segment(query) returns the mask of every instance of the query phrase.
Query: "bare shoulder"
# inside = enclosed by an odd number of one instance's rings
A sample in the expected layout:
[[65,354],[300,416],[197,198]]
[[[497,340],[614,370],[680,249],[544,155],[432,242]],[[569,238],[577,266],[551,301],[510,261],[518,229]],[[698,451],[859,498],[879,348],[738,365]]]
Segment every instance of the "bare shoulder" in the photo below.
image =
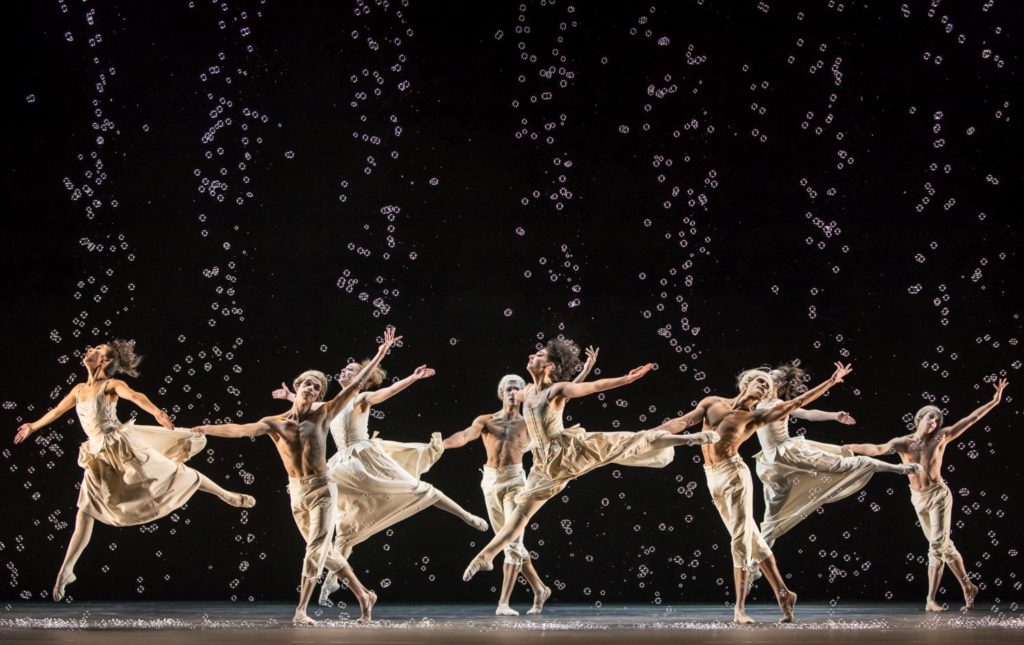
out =
[[894,438],[889,442],[896,452],[909,452],[916,442],[913,435],[902,435]]

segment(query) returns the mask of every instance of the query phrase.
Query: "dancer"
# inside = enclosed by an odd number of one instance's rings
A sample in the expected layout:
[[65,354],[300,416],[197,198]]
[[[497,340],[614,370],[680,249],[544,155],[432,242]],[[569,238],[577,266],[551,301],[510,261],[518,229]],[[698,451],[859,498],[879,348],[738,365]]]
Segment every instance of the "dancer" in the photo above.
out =
[[664,429],[646,430],[635,432],[588,432],[578,426],[564,428],[562,418],[565,404],[568,400],[605,391],[635,382],[654,368],[652,364],[643,365],[618,378],[607,378],[585,383],[565,382],[579,363],[577,346],[569,340],[554,339],[529,357],[527,368],[533,380],[520,394],[528,433],[533,444],[534,462],[523,490],[515,497],[516,507],[503,527],[466,568],[463,578],[467,582],[480,570],[491,571],[493,557],[522,533],[531,518],[545,502],[565,488],[569,482],[596,468],[612,463],[630,466],[661,468],[672,461],[675,447],[715,442],[719,436],[713,431],[681,436]]
[[851,371],[850,367],[837,362],[835,372],[830,379],[799,396],[766,409],[755,409],[756,405],[767,397],[773,388],[771,376],[764,370],[749,370],[741,375],[739,381],[742,385],[738,396],[731,398],[712,396],[705,398],[692,412],[667,422],[664,426],[676,431],[703,422],[705,428],[713,428],[719,432],[721,440],[712,446],[703,446],[704,467],[712,499],[731,537],[735,592],[734,623],[754,623],[744,607],[749,588],[749,569],[752,564],[758,565],[774,591],[783,616],[781,622],[792,622],[797,595],[786,587],[771,549],[761,535],[753,518],[753,498],[752,481],[749,469],[738,454],[739,446],[760,427],[778,420],[819,397]]
[[[467,511],[441,491],[420,478],[436,461],[443,451],[440,433],[434,433],[429,443],[402,443],[371,438],[368,429],[368,419],[372,406],[382,403],[416,382],[434,375],[434,370],[422,364],[409,376],[379,390],[363,391],[363,384],[354,384],[357,394],[329,426],[338,450],[329,463],[331,480],[337,487],[337,512],[335,528],[334,548],[346,558],[350,556],[354,546],[385,529],[431,506],[452,514],[478,530],[487,532],[488,524],[484,519]],[[329,596],[340,588],[337,577],[330,572],[322,585],[319,601],[321,605],[330,605]],[[363,365],[353,362],[339,373],[340,384],[347,388]],[[367,389],[379,386],[385,379],[385,373],[378,365],[371,369],[365,385]]]
[[[478,416],[469,427],[446,438],[443,445],[446,450],[461,447],[479,438],[485,447],[487,458],[481,485],[492,529],[497,533],[512,516],[515,508],[514,497],[525,487],[526,479],[522,463],[524,454],[529,448],[529,436],[517,397],[527,384],[519,375],[510,374],[503,377],[498,384],[498,397],[503,403],[503,409],[495,413]],[[520,613],[510,607],[510,596],[521,571],[533,591],[534,601],[527,614],[540,614],[552,591],[542,581],[533,564],[529,552],[523,545],[523,535],[521,532],[504,550],[503,582],[495,614],[501,616],[516,616]],[[588,346],[586,363],[574,382],[583,382],[596,362],[599,349]]]
[[[876,471],[907,475],[914,469],[911,464],[894,464],[867,457],[843,457],[839,446],[805,440],[802,436],[793,437],[788,433],[789,416],[809,421],[833,421],[852,426],[856,420],[846,411],[830,412],[797,408],[792,413],[758,428],[756,434],[763,450],[755,455],[757,475],[764,484],[765,514],[760,527],[762,536],[770,548],[776,540],[823,505],[845,498],[862,489]],[[783,403],[782,399],[794,399],[801,393],[805,372],[795,362],[780,365],[769,373],[774,386],[768,398],[757,404],[756,410],[769,409]],[[751,573],[754,578],[759,577],[759,569],[755,567]],[[747,372],[748,379],[757,372]]]
[[344,557],[332,548],[330,537],[335,503],[335,492],[330,483],[325,455],[327,427],[356,396],[360,387],[391,348],[401,337],[396,337],[394,327],[388,327],[376,355],[334,398],[315,409],[313,404],[324,396],[328,384],[326,375],[316,370],[309,370],[299,375],[294,382],[296,397],[291,409],[287,413],[265,417],[256,423],[197,426],[195,431],[215,436],[234,438],[268,435],[274,442],[288,476],[292,515],[307,545],[302,568],[299,599],[293,619],[295,624],[312,624],[316,622],[307,614],[307,607],[317,580],[324,566],[344,579],[360,603],[360,622],[369,622],[376,594],[362,585]]
[[970,580],[962,558],[951,538],[951,515],[953,508],[953,495],[941,475],[943,457],[947,445],[954,441],[998,404],[1009,381],[1001,378],[994,386],[995,392],[991,400],[950,426],[943,426],[943,413],[938,407],[930,405],[921,408],[914,416],[915,432],[910,435],[894,438],[883,444],[848,444],[843,446],[844,453],[875,456],[896,452],[905,463],[917,466],[919,471],[910,478],[911,499],[929,546],[928,592],[925,610],[937,612],[946,610],[937,601],[938,588],[946,565],[951,569],[962,588],[964,599],[963,611],[973,609],[978,589]]
[[[63,600],[67,586],[76,580],[75,565],[89,542],[95,520],[118,527],[148,523],[165,516],[184,505],[199,490],[215,495],[229,505],[246,508],[256,504],[251,496],[225,490],[197,471],[182,464],[205,447],[206,438],[187,429],[176,429],[166,413],[157,407],[147,396],[132,389],[122,380],[113,377],[120,374],[136,377],[142,357],[135,354],[135,341],[118,339],[87,349],[82,361],[87,373],[86,381],[75,385],[60,403],[35,422],[21,424],[13,441],[18,444],[74,407],[88,439],[80,446],[78,463],[84,469],[74,529],[52,593],[53,601]],[[134,420],[122,424],[117,418],[116,405],[119,398],[126,399],[153,416],[162,427],[134,425]]]

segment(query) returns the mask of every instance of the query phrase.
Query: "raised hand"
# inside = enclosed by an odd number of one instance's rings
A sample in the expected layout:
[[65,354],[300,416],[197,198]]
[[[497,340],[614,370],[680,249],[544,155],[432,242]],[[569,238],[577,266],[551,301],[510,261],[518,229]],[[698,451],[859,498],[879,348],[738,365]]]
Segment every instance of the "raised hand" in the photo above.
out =
[[26,440],[34,431],[30,423],[25,423],[20,425],[17,431],[14,439],[14,443],[18,444]]
[[999,403],[1001,400],[1003,390],[1007,387],[1009,381],[1005,378],[1001,378],[996,384],[992,384],[995,389],[995,392],[993,396],[993,401]]
[[852,372],[852,365],[848,364],[844,365],[842,362],[837,362],[833,364],[835,365],[836,369],[831,377],[834,383],[841,383],[846,375]]
[[286,383],[282,382],[280,388],[273,390],[271,394],[272,398],[277,399],[281,399],[288,400],[291,395],[293,394],[289,388]]
[[385,330],[383,341],[379,347],[379,351],[386,352],[396,343],[402,339],[401,335],[396,337],[395,333],[396,329],[392,326],[388,326]]
[[628,373],[625,378],[627,383],[631,383],[641,378],[653,369],[653,364],[649,363],[642,366],[635,368]]
[[430,368],[425,365],[421,365],[415,369],[411,376],[412,376],[413,380],[418,380],[434,376],[436,372],[433,368]]
[[844,411],[838,412],[835,420],[840,423],[846,425],[854,425],[856,422],[854,418],[849,413]]
[[586,357],[586,362],[592,365],[596,364],[597,359],[599,351],[599,349],[592,346],[588,346],[585,351]]

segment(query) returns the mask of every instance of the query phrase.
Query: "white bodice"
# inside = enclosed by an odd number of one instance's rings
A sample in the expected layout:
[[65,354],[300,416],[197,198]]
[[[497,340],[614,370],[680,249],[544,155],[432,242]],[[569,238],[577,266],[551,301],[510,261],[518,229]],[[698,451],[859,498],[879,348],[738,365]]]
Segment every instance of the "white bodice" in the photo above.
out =
[[117,399],[108,400],[104,393],[104,388],[100,388],[99,392],[96,397],[78,401],[76,405],[76,411],[84,431],[90,439],[107,434],[120,428],[123,424],[118,420],[116,412]]
[[329,428],[338,450],[342,450],[346,447],[359,442],[369,440],[368,424],[369,406],[361,412],[356,404],[362,400],[362,394],[352,400],[335,418],[331,423]]
[[[789,415],[772,423],[764,425],[757,429],[757,436],[763,450],[767,451],[774,450],[788,441],[791,437],[788,431]],[[774,407],[782,402],[779,398],[760,402],[757,404],[756,409],[768,409]]]
[[564,432],[564,428],[561,411],[554,409],[547,397],[548,390],[542,390],[534,399],[539,402],[532,406],[525,400],[523,406],[523,414],[531,444],[538,446],[543,446],[548,444],[551,440]]

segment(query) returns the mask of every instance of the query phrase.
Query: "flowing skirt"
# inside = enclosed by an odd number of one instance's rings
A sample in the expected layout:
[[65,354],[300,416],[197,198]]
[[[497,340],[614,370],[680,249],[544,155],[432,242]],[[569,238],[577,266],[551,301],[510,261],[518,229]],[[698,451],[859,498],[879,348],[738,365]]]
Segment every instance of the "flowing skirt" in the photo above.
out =
[[418,479],[441,457],[443,450],[441,433],[433,433],[429,443],[402,443],[374,438],[349,445],[334,455],[328,462],[330,475],[338,490],[335,547],[346,557],[356,544],[436,503],[440,493],[431,485]]
[[94,436],[81,445],[78,463],[84,470],[77,507],[98,521],[114,526],[129,526],[147,523],[165,516],[184,505],[199,488],[200,476],[198,472],[184,465],[185,461],[203,449],[206,443],[206,436],[183,429],[168,430],[158,426],[139,426],[128,423],[115,430]]
[[762,535],[770,547],[782,535],[823,505],[848,497],[865,486],[875,471],[869,460],[863,457],[843,457],[839,446],[810,441],[794,436],[775,449],[761,452],[755,456],[757,473],[763,484],[766,509],[761,528]]
[[533,451],[534,461],[524,488],[515,498],[516,503],[522,503],[528,500],[546,500],[558,494],[574,479],[592,470],[612,463],[625,466],[661,468],[671,463],[674,456],[674,447],[652,448],[651,442],[668,432],[661,430],[646,430],[635,432],[588,432],[579,426],[572,426],[553,438],[547,445],[535,447]]

